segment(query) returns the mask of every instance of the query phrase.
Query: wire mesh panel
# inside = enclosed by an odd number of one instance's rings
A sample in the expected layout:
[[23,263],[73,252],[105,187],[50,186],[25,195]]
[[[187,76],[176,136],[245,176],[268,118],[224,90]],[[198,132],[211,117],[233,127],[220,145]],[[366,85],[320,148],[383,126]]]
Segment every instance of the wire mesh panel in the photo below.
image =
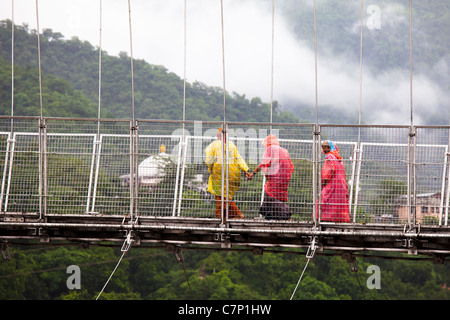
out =
[[409,210],[407,206],[402,208],[398,207],[398,202],[407,198],[411,175],[409,164],[412,160],[408,138],[409,134],[409,128],[374,127],[361,128],[360,147],[359,151],[360,157],[357,163],[354,185],[353,209],[352,213],[355,222],[380,223],[406,223],[409,218]]
[[182,216],[215,218],[215,197],[208,190],[210,172],[204,160],[205,159],[204,152],[208,145],[216,139],[209,136],[186,136],[186,144],[182,154],[182,163],[184,164],[181,173],[179,201],[176,214]]
[[11,212],[40,212],[40,192],[39,187],[40,183],[39,176],[39,133],[14,133],[9,164],[9,175],[7,185],[4,210]]
[[[251,181],[246,181],[242,184],[241,191],[236,196],[236,200],[240,205],[247,217],[274,220],[287,217],[293,220],[311,221],[313,204],[313,163],[312,154],[313,146],[312,139],[313,127],[309,125],[286,125],[272,124],[272,126],[264,125],[246,125],[241,128],[237,124],[230,127],[237,132],[242,131],[248,133],[245,137],[236,136],[238,146],[242,144],[244,158],[248,164],[250,171],[259,170],[253,177]],[[249,133],[257,133],[256,138]]]
[[418,127],[416,133],[415,160],[415,198],[413,204],[415,208],[415,218],[417,223],[426,224],[441,224],[445,223],[446,213],[448,210],[448,198],[447,194],[448,184],[448,158],[449,136],[449,128],[428,128]]
[[80,134],[61,133],[57,134],[47,133],[47,153],[46,157],[47,175],[47,213],[54,213],[61,214],[66,213],[79,214],[86,213],[89,190],[92,182],[93,166],[94,155],[93,148],[95,145],[95,134],[88,135]]
[[[129,122],[102,122],[101,132],[117,132],[114,134],[104,133],[100,134],[96,154],[96,165],[92,192],[91,209],[90,211],[94,213],[111,214],[129,214],[131,211],[131,201],[130,184],[132,181],[130,178],[131,154],[130,149],[131,139]],[[128,132],[123,134],[117,134],[121,132]]]
[[[35,118],[25,118],[17,117],[15,118],[4,118],[0,119],[0,126],[5,133],[2,135],[0,160],[2,164],[2,193],[1,198],[2,211],[17,212],[39,212],[39,136],[38,132],[39,128],[39,119]],[[5,140],[7,136],[9,140]]]
[[182,167],[184,144],[183,140],[189,133],[184,124],[179,122],[149,121],[143,120],[139,122],[139,134],[138,171],[140,183],[139,188],[139,215],[167,216],[173,216],[178,214],[180,186],[180,177],[186,166]]
[[174,216],[177,202],[176,195],[177,181],[179,180],[181,153],[181,136],[161,135],[139,135],[138,177],[139,193],[138,192],[139,206],[139,215],[165,216]]
[[[261,218],[260,209],[265,196],[264,187],[266,182],[265,175],[260,173],[253,176],[250,181],[245,178],[244,172],[247,167],[250,172],[257,168],[262,161],[265,149],[263,142],[270,132],[277,136],[280,145],[289,153],[294,169],[287,189],[289,210],[293,219],[311,220],[312,196],[312,163],[311,159],[312,151],[312,126],[285,127],[279,126],[271,129],[269,125],[245,124],[229,124],[228,129],[228,137],[233,143],[228,146],[229,158],[222,160],[221,145],[217,146],[217,127],[208,127],[201,136],[187,136],[187,148],[184,157],[190,164],[186,166],[185,173],[182,177],[182,195],[179,210],[182,214],[206,217],[215,217],[220,216],[220,207],[222,184],[222,177],[219,171],[216,178],[213,173],[214,167],[218,162],[228,163],[228,186],[234,203],[245,219]],[[208,150],[214,145],[216,149],[214,165],[207,165],[208,157]],[[227,189],[227,179],[223,181],[224,193]],[[235,176],[232,172],[240,172]],[[226,170],[223,177],[227,177]],[[235,158],[241,156],[240,160]],[[219,199],[215,199],[218,194]]]
[[44,166],[45,170],[45,187],[43,191],[47,193],[45,196],[46,212],[53,214],[64,214],[68,213],[83,214],[89,212],[91,207],[90,203],[91,199],[94,177],[95,162],[96,160],[95,153],[98,145],[96,142],[100,123],[98,120],[66,119],[57,119],[51,118],[46,120],[46,130]]
[[209,172],[207,164],[205,162],[205,151],[209,144],[217,138],[218,130],[222,127],[222,123],[218,122],[196,122],[192,123],[185,123],[182,129],[177,131],[184,133],[184,143],[181,152],[181,158],[180,177],[178,195],[178,200],[175,213],[176,216],[199,217],[215,218],[215,199],[214,195],[207,191],[209,183]]
[[0,132],[0,173],[2,174],[1,183],[0,206],[0,212],[2,212],[4,208],[5,190],[8,177],[8,164],[10,156],[10,149],[12,145],[12,136],[11,132]]

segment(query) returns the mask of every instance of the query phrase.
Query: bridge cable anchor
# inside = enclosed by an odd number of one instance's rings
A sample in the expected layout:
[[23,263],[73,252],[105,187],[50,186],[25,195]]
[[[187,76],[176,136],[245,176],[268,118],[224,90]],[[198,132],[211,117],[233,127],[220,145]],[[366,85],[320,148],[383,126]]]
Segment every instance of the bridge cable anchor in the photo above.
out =
[[351,272],[355,273],[355,276],[358,282],[363,299],[365,300],[365,296],[364,293],[358,274],[358,265],[356,259],[356,257],[350,252],[345,252],[342,254],[342,258],[348,261],[350,268]]
[[128,233],[127,234],[123,244],[121,248],[121,252],[125,252],[124,253],[128,252],[131,247],[131,246],[134,241],[131,236],[132,235],[132,231],[130,230],[126,232]]
[[313,258],[318,247],[318,240],[316,236],[313,236],[311,240],[310,245],[307,250],[306,257],[307,259],[311,259]]
[[167,245],[166,248],[167,251],[174,253],[175,257],[178,263],[179,262],[184,262],[184,258],[182,250],[179,246],[173,245]]
[[343,259],[348,261],[350,268],[351,271],[357,273],[358,271],[358,267],[355,256],[351,253],[347,252],[344,252],[342,255],[342,257]]
[[189,289],[191,296],[192,294],[192,290],[190,284],[189,278],[186,271],[184,263],[184,257],[182,249],[178,246],[174,245],[167,245],[166,248],[167,251],[173,252],[177,261],[177,262],[181,263],[184,273]]
[[304,274],[309,263],[313,258],[318,247],[318,241],[317,236],[313,236],[310,242],[310,246],[309,246],[306,254],[306,258],[307,260],[303,270],[299,278],[292,294],[290,300],[292,300]]
[[411,255],[417,255],[418,253],[418,248],[417,248],[415,239],[411,237],[407,237],[406,235],[414,235],[414,233],[419,236],[420,230],[420,225],[419,223],[418,231],[416,231],[412,228],[406,229],[407,225],[405,224],[403,232],[405,236],[406,237],[402,239],[402,246],[408,250],[408,254]]
[[0,242],[0,250],[2,254],[3,259],[6,261],[10,261],[11,257],[10,255],[9,248],[6,242],[2,242],[1,244]]

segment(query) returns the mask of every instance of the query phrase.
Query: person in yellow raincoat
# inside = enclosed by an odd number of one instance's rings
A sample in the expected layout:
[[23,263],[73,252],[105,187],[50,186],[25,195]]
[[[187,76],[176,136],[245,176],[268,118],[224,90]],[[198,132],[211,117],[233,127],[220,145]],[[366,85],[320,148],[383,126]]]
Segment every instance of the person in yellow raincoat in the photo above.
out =
[[[222,205],[222,163],[226,161],[222,155],[223,151],[222,142],[222,129],[220,128],[217,132],[217,138],[219,139],[213,142],[205,149],[206,157],[205,161],[208,167],[208,170],[210,174],[207,191],[214,195],[215,195],[216,205],[215,215],[219,218],[221,218]],[[252,175],[248,171],[249,169],[246,163],[239,153],[235,144],[230,140],[227,146],[225,137],[225,146],[224,144],[225,152],[229,152],[228,165],[228,212],[229,218],[233,219],[238,218],[242,219],[244,216],[232,199],[240,185],[240,180],[241,170],[244,171],[247,178],[251,179]],[[225,180],[223,193],[224,199],[226,199],[227,193],[227,184]],[[226,170],[223,174],[226,180]],[[226,212],[224,207],[224,214]]]

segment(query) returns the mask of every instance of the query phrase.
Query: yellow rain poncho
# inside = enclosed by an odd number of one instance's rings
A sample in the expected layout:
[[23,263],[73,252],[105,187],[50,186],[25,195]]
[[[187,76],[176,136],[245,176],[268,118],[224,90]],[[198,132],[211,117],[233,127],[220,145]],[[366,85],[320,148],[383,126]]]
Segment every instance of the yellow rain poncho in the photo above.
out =
[[[208,187],[207,191],[217,196],[222,196],[222,163],[229,163],[228,184],[229,189],[228,194],[229,198],[231,199],[240,186],[240,170],[247,172],[249,168],[239,153],[236,146],[233,142],[226,143],[224,147],[226,153],[228,150],[229,156],[226,162],[222,155],[222,140],[216,140],[209,145],[206,149],[206,159],[205,161],[208,167],[210,174]],[[226,188],[227,186],[226,181],[224,181],[224,195],[226,198]],[[226,171],[223,173],[226,180]]]

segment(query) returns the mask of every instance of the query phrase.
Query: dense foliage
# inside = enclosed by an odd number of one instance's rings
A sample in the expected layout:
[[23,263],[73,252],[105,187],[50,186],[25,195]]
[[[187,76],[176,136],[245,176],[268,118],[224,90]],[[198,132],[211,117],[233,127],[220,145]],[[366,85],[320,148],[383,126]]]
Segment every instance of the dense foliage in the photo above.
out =
[[[178,262],[173,253],[163,249],[141,249],[134,247],[124,258],[99,299],[184,299],[223,300],[246,299],[289,300],[306,262],[305,255],[301,251],[286,253],[273,253],[265,252],[261,255],[242,252],[216,252],[197,250],[187,250],[183,252],[184,262]],[[351,272],[347,261],[338,256],[322,256],[318,254],[309,264],[293,299],[333,300],[390,299],[450,299],[450,290],[446,288],[450,274],[449,265],[435,265],[429,261],[392,260],[377,258],[357,258],[358,273]],[[122,254],[120,250],[107,247],[92,246],[88,249],[56,246],[52,247],[10,246],[11,261],[0,262],[0,299],[96,299]],[[81,289],[68,289],[67,282],[71,273],[66,270],[72,264],[80,267]],[[373,264],[380,268],[381,281],[379,289],[370,289],[366,284],[367,280],[373,273],[367,268]]]

